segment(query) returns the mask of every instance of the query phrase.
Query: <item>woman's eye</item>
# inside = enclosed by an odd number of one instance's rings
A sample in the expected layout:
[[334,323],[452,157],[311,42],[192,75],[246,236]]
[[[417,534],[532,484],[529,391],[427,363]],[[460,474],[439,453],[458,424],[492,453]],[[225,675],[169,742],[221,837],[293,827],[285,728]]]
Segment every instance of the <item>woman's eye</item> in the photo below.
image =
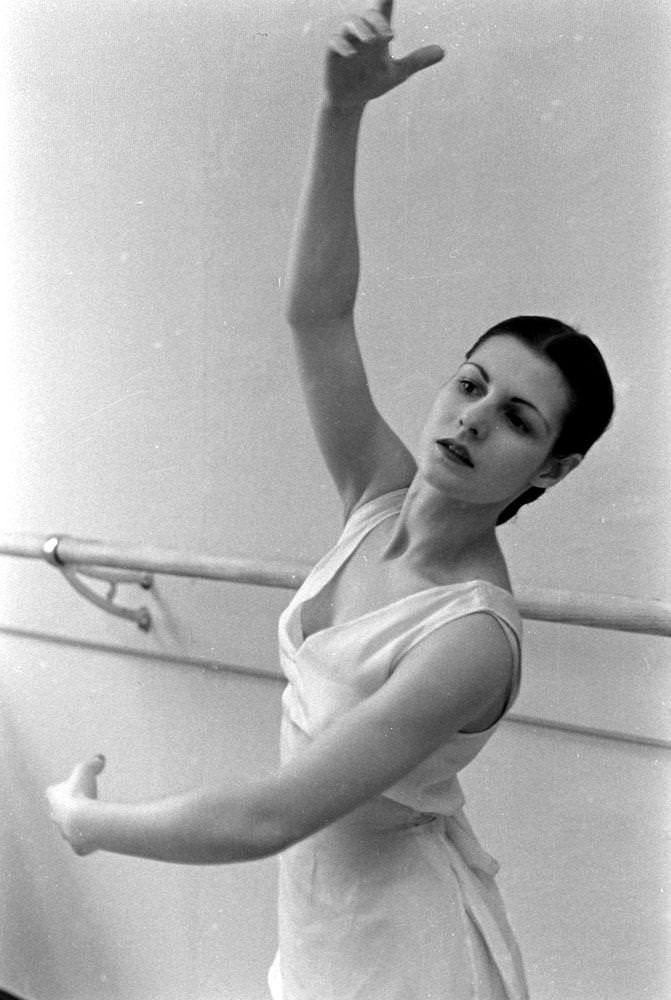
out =
[[525,421],[515,412],[513,411],[508,413],[508,419],[513,427],[523,433],[529,433],[529,428]]
[[475,391],[477,387],[475,383],[468,379],[464,378],[459,378],[459,385],[463,392],[469,395]]

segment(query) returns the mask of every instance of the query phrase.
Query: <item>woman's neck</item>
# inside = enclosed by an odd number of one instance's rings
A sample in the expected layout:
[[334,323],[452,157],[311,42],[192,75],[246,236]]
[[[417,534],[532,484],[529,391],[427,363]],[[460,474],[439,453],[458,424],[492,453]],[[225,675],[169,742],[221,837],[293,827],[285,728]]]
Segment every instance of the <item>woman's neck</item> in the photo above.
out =
[[383,553],[383,559],[403,558],[419,571],[428,575],[439,574],[447,568],[453,571],[460,566],[468,569],[479,563],[495,563],[503,566],[504,562],[495,532],[496,518],[499,512],[489,507],[466,505],[447,497],[416,477],[410,486],[392,536]]

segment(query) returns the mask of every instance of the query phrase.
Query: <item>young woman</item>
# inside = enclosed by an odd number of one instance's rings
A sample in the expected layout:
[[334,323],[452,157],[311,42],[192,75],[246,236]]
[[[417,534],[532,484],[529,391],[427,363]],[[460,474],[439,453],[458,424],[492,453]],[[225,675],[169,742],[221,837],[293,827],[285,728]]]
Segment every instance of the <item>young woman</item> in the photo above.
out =
[[355,336],[353,312],[359,273],[353,193],[356,144],[364,105],[443,57],[434,45],[396,61],[389,54],[391,2],[384,2],[347,22],[328,48],[324,94],[289,267],[288,311],[313,426],[344,507],[345,528],[335,547],[317,565],[280,618],[280,654],[288,681],[283,700],[281,769],[275,776],[252,783],[239,793],[210,787],[140,805],[98,802],[96,778],[105,764],[101,756],[80,764],[68,780],[48,790],[53,820],[78,854],[104,850],[175,862],[199,864],[235,862],[280,853],[280,948],[269,979],[274,1000],[520,1000],[527,995],[522,962],[493,879],[498,866],[479,845],[463,813],[457,773],[482,749],[516,696],[520,679],[520,624],[495,526],[569,474],[609,423],[613,390],[600,354],[589,339],[554,319],[519,316],[485,332],[435,399],[415,459],[379,414],[371,398]]

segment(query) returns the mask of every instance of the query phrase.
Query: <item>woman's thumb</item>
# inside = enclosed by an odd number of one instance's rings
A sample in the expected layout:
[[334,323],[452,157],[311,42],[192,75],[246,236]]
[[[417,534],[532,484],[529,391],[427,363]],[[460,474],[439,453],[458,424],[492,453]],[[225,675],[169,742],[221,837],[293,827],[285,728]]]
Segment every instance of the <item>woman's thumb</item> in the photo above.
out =
[[102,754],[98,754],[94,757],[93,757],[90,763],[94,773],[98,774],[102,772],[105,767],[106,763],[106,757]]
[[96,778],[103,770],[105,766],[105,759],[103,755],[99,754],[82,762],[76,766],[69,780],[71,785],[72,791],[76,794],[81,794],[91,797],[95,797],[96,793]]
[[430,67],[443,59],[445,53],[442,47],[434,44],[418,48],[407,55],[396,61],[405,74],[406,78],[421,70]]

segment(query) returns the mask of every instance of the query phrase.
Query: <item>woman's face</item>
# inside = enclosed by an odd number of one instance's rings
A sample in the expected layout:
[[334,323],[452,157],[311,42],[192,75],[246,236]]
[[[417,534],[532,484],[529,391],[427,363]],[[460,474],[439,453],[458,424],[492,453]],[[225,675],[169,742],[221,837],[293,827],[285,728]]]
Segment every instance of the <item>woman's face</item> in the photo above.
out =
[[551,361],[539,356],[511,335],[496,335],[485,341],[442,388],[436,398],[421,438],[418,463],[420,473],[434,485],[460,500],[504,507],[531,485],[550,486],[556,480],[546,473],[558,464],[552,458],[552,448],[560,432],[570,404],[569,390],[559,369]]

